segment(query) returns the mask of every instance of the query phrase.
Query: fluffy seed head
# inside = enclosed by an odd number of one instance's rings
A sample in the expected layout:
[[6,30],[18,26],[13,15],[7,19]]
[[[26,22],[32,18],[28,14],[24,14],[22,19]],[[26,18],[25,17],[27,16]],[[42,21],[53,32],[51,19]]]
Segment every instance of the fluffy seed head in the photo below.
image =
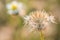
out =
[[31,31],[38,29],[38,30],[42,30],[45,26],[46,28],[46,25],[49,25],[51,23],[55,23],[55,19],[54,16],[50,15],[46,12],[43,10],[44,11],[36,10],[38,11],[31,12],[28,16],[24,17],[24,21],[25,25],[23,25],[29,27],[34,30]]

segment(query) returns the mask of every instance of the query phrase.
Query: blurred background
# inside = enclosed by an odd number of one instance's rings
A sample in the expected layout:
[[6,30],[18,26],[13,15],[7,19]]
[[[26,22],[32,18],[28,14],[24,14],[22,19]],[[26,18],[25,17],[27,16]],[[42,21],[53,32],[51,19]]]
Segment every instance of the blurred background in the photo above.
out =
[[[50,38],[46,37],[47,38],[49,39],[45,39],[48,40],[60,40],[60,0],[0,0],[0,40],[40,40],[39,32],[33,32],[29,34],[30,33],[24,31],[28,28],[26,28],[24,26],[24,16],[28,15],[30,12],[37,10],[43,10],[43,9],[47,12],[53,14],[57,20],[55,21],[57,21],[57,25],[54,25],[57,27],[55,29],[57,30],[55,32],[57,33],[53,36],[55,37],[51,39]],[[50,36],[51,38],[53,34],[54,34],[52,31],[52,35]],[[51,28],[54,29],[54,28],[55,27]],[[50,28],[50,30],[51,30],[51,29]],[[49,30],[48,29],[48,31],[49,31]]]

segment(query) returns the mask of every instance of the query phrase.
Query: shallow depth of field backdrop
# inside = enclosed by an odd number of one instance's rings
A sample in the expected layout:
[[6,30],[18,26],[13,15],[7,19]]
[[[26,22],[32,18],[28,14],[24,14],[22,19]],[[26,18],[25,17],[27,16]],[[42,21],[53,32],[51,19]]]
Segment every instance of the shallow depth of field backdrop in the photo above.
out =
[[[44,9],[46,12],[52,13],[55,17],[56,18],[57,24],[56,26],[58,27],[56,28],[57,30],[56,31],[58,32],[56,34],[55,40],[60,40],[60,0],[0,0],[0,40],[40,40],[40,37],[38,32],[33,32],[29,34],[29,33],[27,33],[27,32],[25,33],[25,29],[28,29],[24,27],[24,19],[23,18],[24,18],[24,16],[28,15],[31,12],[35,11],[35,10],[41,10]],[[22,3],[23,4],[23,6],[17,9],[19,9],[19,12],[18,11],[13,12],[13,13],[16,13],[17,12],[17,14],[12,14],[12,12],[10,12],[11,10],[9,11],[9,9],[8,10],[6,6],[7,4],[11,3],[12,1],[17,1],[17,3]],[[51,39],[46,39],[46,40],[51,40]],[[8,13],[10,12],[11,14]],[[54,40],[53,38],[52,40]],[[51,33],[54,34],[54,33]],[[23,11],[21,12],[21,11]],[[21,13],[19,14],[19,13]],[[49,38],[47,37],[47,38]],[[8,12],[9,11],[9,12]],[[51,30],[52,31],[52,30]]]

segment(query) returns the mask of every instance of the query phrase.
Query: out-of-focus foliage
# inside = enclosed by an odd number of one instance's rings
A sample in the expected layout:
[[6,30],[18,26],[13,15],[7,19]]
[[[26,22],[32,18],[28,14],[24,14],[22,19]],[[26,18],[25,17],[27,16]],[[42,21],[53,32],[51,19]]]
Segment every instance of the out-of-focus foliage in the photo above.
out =
[[6,12],[5,4],[7,4],[2,0],[0,0],[0,25],[6,24],[6,23],[8,20],[8,16]]

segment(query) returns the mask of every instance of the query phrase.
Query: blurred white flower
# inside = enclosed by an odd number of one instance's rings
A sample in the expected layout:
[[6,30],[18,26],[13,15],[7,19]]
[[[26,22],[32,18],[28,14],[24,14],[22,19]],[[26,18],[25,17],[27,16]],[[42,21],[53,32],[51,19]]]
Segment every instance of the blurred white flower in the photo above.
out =
[[8,13],[11,14],[15,14],[19,11],[17,11],[18,3],[17,1],[12,1],[12,2],[7,4],[6,7],[8,9]]
[[[55,19],[54,16],[50,15],[44,11],[42,11],[38,10],[38,11],[31,12],[28,16],[24,17],[25,20],[24,21],[25,25],[30,28],[31,28],[32,32],[34,30],[38,30],[36,29],[40,30],[44,28],[44,26],[45,28],[47,24],[48,25],[51,23],[55,23]],[[32,31],[32,29],[33,29],[33,30]]]
[[23,11],[24,7],[23,3],[15,1],[11,1],[13,2],[8,3],[6,6],[7,9],[9,14],[15,14],[19,13],[21,15],[25,13],[23,12],[24,10]]

